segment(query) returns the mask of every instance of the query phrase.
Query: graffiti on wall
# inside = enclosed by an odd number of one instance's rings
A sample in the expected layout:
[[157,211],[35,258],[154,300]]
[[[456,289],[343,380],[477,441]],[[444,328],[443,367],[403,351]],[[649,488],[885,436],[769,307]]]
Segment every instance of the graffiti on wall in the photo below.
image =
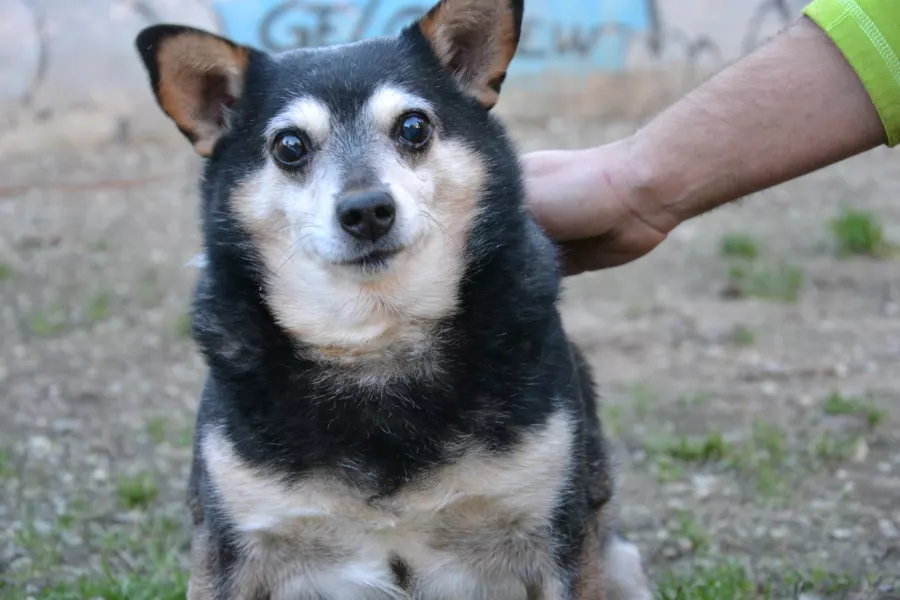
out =
[[[265,0],[259,1],[217,0],[212,3],[225,33],[238,41],[275,51],[353,41],[381,35],[393,35],[427,11],[432,4],[427,0]],[[653,0],[606,0],[602,2],[580,2],[576,0],[561,0],[570,10],[560,10],[560,0],[533,0],[529,2],[516,63],[520,70],[562,68],[572,64],[617,70],[623,67],[625,52],[631,37],[651,30],[653,26]]]
[[[530,0],[524,20],[519,50],[511,74],[549,70],[596,69],[611,71],[627,71],[629,52],[638,46],[652,55],[660,55],[675,45],[687,61],[705,59],[722,64],[724,54],[716,41],[715,31],[690,33],[667,24],[661,13],[660,4],[684,4],[666,0]],[[240,42],[275,51],[355,41],[375,36],[395,34],[430,8],[432,2],[425,0],[211,0],[223,32]],[[796,0],[759,0],[748,17],[741,41],[741,52],[747,52],[766,39],[771,30],[788,24],[800,12]]]

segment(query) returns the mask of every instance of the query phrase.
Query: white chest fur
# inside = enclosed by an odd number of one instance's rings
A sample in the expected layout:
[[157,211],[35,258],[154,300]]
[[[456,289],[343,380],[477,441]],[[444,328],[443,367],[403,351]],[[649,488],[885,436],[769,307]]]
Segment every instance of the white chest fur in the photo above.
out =
[[[526,600],[528,584],[540,587],[542,599],[553,600],[558,594],[548,531],[559,495],[569,478],[572,437],[571,423],[565,414],[557,413],[543,427],[528,434],[514,451],[494,456],[474,447],[454,464],[443,466],[388,498],[374,501],[361,492],[323,475],[289,485],[277,476],[254,469],[239,459],[228,442],[216,429],[205,432],[202,451],[209,475],[224,510],[238,531],[243,551],[235,582],[240,590],[269,590],[272,600],[408,598],[436,600],[466,599]],[[397,565],[409,574],[409,586],[398,580]]]

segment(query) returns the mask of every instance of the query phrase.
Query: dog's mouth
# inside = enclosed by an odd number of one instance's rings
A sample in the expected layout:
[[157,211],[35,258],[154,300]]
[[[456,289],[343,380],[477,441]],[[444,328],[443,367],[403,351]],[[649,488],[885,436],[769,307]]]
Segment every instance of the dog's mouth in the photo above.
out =
[[354,267],[366,270],[376,270],[384,268],[388,265],[391,259],[402,251],[402,247],[393,247],[389,248],[383,248],[373,249],[367,252],[339,261],[339,265]]

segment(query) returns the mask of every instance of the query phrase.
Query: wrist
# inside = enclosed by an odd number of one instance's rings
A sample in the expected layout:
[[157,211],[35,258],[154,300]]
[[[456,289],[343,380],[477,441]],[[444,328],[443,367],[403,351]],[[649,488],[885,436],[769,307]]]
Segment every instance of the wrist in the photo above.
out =
[[658,151],[659,145],[649,141],[641,129],[635,133],[614,143],[613,155],[619,167],[615,171],[618,175],[617,181],[612,183],[630,212],[637,218],[665,236],[687,218],[682,210],[678,209],[685,194],[679,186],[680,177],[667,176],[666,157]]

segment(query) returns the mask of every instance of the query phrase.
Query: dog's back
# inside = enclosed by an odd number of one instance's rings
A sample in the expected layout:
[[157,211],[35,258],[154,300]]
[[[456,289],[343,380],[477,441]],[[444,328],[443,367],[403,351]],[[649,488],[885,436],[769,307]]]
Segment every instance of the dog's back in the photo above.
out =
[[[160,104],[206,160],[202,189],[206,263],[197,287],[193,333],[211,369],[199,411],[190,501],[195,527],[191,599],[445,598],[536,599],[647,597],[638,558],[621,563],[633,548],[610,533],[606,514],[613,487],[589,369],[564,332],[556,306],[560,277],[553,245],[526,215],[518,161],[501,125],[490,115],[519,39],[522,4],[500,0],[445,0],[397,37],[271,56],[197,30],[168,26],[149,27],[137,40]],[[602,567],[619,560],[621,578]]]

